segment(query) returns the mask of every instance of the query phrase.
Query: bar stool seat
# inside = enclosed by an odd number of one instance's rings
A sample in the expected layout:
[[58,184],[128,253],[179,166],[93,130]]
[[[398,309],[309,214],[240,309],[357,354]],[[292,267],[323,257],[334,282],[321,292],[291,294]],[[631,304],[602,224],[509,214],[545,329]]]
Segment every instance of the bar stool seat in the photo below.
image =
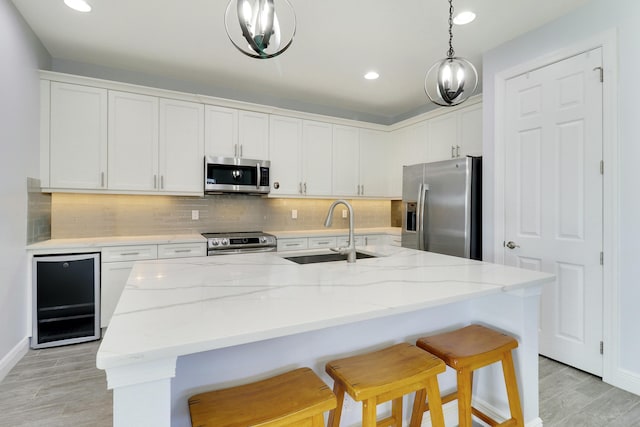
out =
[[336,398],[327,385],[309,368],[301,368],[260,381],[235,387],[198,394],[188,398],[192,427],[241,427],[258,426],[262,427],[301,426],[324,427],[323,412],[336,408]]
[[[509,426],[524,427],[524,419],[522,411],[511,351],[519,346],[517,340],[510,336],[481,325],[472,325],[453,331],[418,339],[415,345],[440,358],[449,366],[457,371],[457,391],[441,398],[443,404],[458,398],[459,427],[472,427],[472,414],[491,426]],[[472,395],[473,371],[480,368],[501,361],[508,396],[511,418],[500,423],[472,406],[471,401]],[[427,410],[429,405],[424,405]]]
[[[420,426],[423,414],[422,405],[428,395],[431,405],[430,415],[433,427],[444,427],[444,419],[441,406],[437,375],[446,370],[444,362],[436,357],[423,351],[408,343],[402,343],[376,351],[332,361],[326,364],[326,371],[334,380],[334,392],[337,398],[337,408],[330,412],[328,427],[339,427],[345,391],[355,400],[363,403],[362,410],[363,414],[362,427],[385,426],[402,426],[402,400],[404,395],[416,392],[410,426]],[[377,405],[392,400],[392,411],[391,416],[380,421],[375,420]]]

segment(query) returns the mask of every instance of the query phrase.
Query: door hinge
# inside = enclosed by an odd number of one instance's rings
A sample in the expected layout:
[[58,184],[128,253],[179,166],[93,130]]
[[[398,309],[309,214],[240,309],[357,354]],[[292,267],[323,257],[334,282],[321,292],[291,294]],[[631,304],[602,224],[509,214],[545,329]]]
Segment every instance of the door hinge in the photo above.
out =
[[603,265],[604,261],[604,256],[603,252],[600,252],[600,265]]
[[603,345],[603,341],[600,341],[600,352],[601,356],[603,353],[603,349],[604,349]]
[[599,74],[600,82],[603,82],[604,80],[604,71],[603,67],[596,67],[593,69],[594,71],[599,70]]
[[604,173],[604,162],[602,159],[600,162],[600,172],[602,176]]

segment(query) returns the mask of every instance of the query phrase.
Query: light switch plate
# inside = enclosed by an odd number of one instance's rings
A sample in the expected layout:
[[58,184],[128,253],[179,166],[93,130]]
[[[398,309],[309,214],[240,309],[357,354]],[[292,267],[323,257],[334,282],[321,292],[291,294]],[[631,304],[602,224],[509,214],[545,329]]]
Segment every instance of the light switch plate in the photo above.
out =
[[342,211],[342,218],[347,218],[347,211],[348,210],[344,209]]
[[298,213],[297,209],[292,209],[291,212],[291,218],[293,219],[297,219],[298,217]]

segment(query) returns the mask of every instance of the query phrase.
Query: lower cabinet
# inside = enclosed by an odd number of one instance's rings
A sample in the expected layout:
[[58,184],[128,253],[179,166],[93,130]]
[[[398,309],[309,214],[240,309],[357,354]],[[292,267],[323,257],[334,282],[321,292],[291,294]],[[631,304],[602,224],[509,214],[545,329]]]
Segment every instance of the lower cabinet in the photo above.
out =
[[178,243],[154,245],[120,246],[103,248],[102,255],[101,315],[101,327],[107,327],[131,272],[136,261],[154,259],[163,259],[187,257],[206,256],[206,243]]
[[[343,247],[348,246],[348,235],[333,236],[306,237],[294,238],[278,238],[277,245],[277,251],[281,252],[308,249],[330,248]],[[372,234],[368,235],[355,235],[355,246],[379,245],[388,244],[400,246],[400,236],[392,236],[385,234]]]

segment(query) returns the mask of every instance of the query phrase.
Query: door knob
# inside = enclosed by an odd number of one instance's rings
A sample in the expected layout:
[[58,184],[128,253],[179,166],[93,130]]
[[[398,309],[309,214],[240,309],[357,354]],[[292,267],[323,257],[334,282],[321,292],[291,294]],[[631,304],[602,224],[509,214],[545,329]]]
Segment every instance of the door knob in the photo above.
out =
[[505,246],[510,249],[512,249],[519,248],[520,246],[515,244],[513,241],[508,241]]

